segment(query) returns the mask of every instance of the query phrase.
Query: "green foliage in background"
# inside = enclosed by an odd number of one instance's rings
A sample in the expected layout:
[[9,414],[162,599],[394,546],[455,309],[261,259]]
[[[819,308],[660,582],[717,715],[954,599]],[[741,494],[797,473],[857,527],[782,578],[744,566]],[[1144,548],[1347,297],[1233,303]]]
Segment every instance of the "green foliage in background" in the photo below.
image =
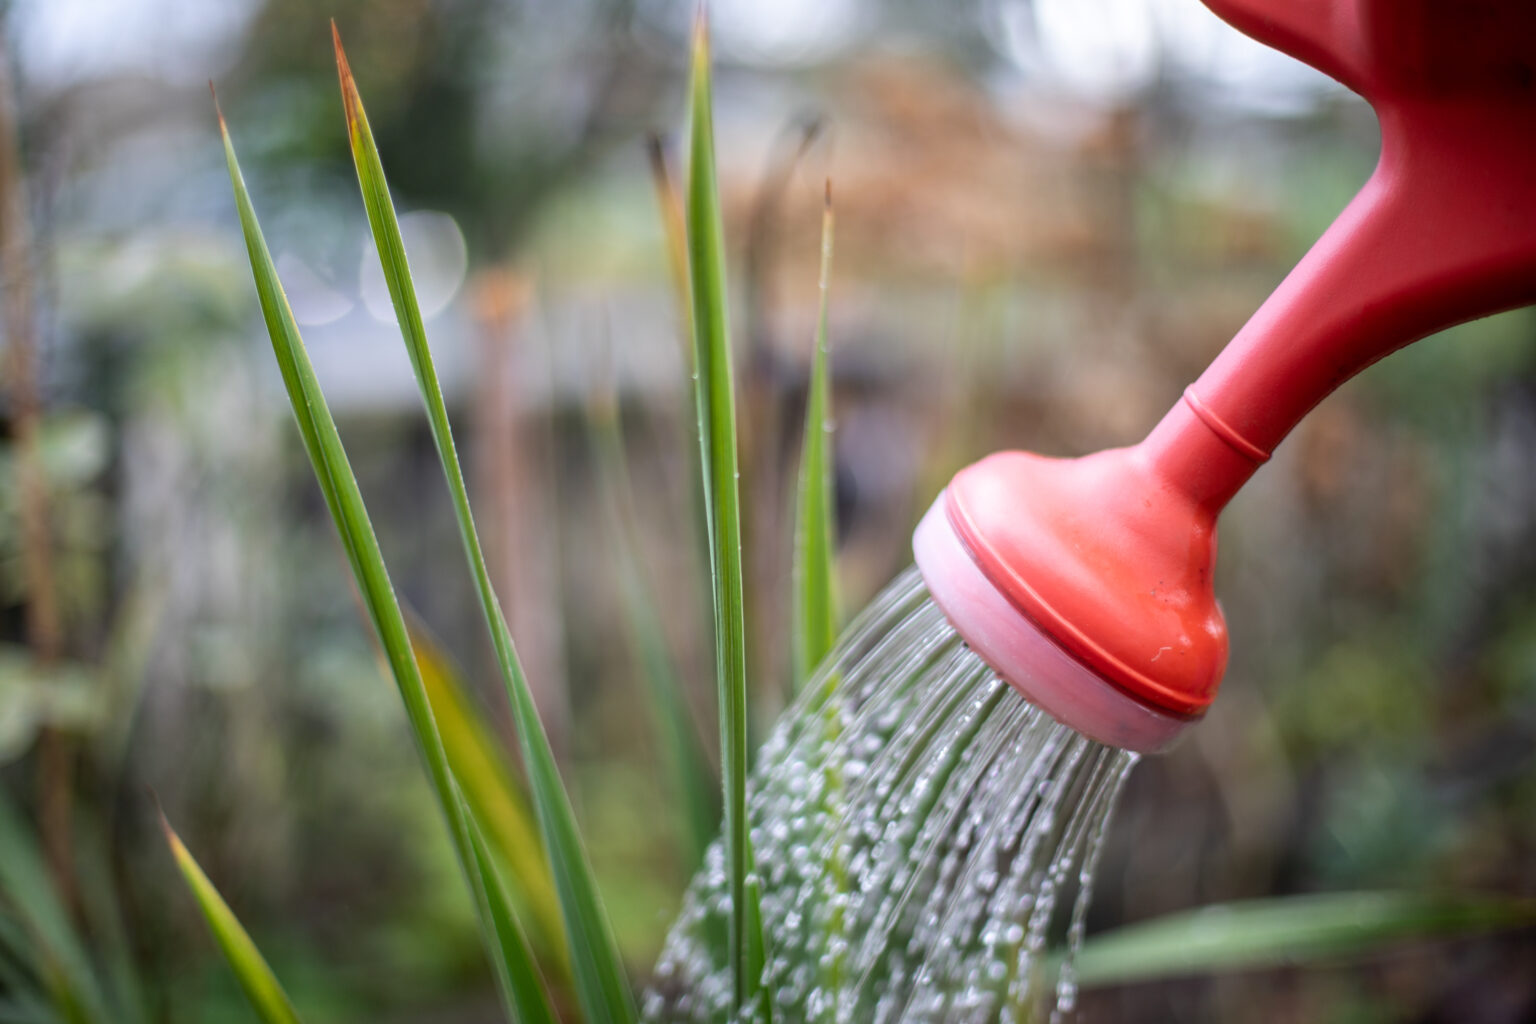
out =
[[1408,892],[1346,892],[1213,905],[1102,933],[1085,944],[1076,961],[1078,982],[1086,988],[1189,975],[1334,962],[1369,955],[1405,942],[1467,935],[1536,925],[1536,901],[1494,896]]
[[614,574],[621,593],[626,632],[645,682],[661,757],[666,761],[677,806],[682,845],[689,869],[698,867],[719,829],[720,784],[694,725],[679,671],[669,650],[658,611],[658,595],[646,578],[640,559],[640,532],[633,500],[633,490],[616,399],[609,392],[593,403],[587,412],[602,500],[616,549]]
[[69,911],[56,893],[39,847],[7,803],[0,800],[0,896],[8,912],[0,921],[0,958],[6,1003],[14,1014],[53,1012],[53,1019],[71,1022],[103,1022],[114,1019],[109,1009],[141,1016],[129,1003],[109,995],[94,967],[88,948],[75,929]]

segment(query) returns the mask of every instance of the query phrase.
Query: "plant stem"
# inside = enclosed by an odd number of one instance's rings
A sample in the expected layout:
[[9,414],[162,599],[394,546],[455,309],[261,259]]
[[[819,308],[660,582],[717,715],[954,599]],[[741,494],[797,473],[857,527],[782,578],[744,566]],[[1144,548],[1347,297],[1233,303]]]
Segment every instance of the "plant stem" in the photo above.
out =
[[[35,660],[44,667],[56,663],[63,653],[63,635],[53,563],[48,486],[40,450],[42,404],[37,369],[37,340],[31,243],[25,184],[19,154],[19,133],[8,41],[0,29],[0,282],[0,314],[8,341],[3,374],[8,386],[15,457],[25,597],[27,640]],[[70,864],[70,826],[73,759],[67,737],[49,726],[39,732],[37,773],[42,836],[50,869],[63,899],[70,908],[78,906]]]

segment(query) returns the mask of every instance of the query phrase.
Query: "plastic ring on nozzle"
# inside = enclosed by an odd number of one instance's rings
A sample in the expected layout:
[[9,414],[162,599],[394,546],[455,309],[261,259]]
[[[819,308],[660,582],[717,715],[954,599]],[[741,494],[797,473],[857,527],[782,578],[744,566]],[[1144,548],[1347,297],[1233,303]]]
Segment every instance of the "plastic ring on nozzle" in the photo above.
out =
[[945,494],[941,494],[921,521],[914,535],[914,557],[931,595],[966,644],[1021,694],[1060,722],[1101,743],[1143,754],[1166,750],[1197,718],[1180,717],[1154,709],[1121,691],[1057,645],[1040,627],[1015,607],[982,573],[950,522],[945,510]]

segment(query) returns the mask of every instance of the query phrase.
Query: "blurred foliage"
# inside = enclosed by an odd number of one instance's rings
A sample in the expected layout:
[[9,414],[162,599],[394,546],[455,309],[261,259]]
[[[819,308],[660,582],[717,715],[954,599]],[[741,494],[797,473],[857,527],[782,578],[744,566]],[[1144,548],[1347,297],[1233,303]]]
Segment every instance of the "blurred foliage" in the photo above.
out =
[[1343,959],[1378,952],[1385,946],[1421,938],[1481,931],[1485,928],[1528,926],[1536,917],[1536,905],[1495,898],[1449,897],[1415,893],[1374,892],[1333,894],[1209,907],[1100,935],[1079,956],[1076,973],[1080,984],[1090,987],[1189,973],[1202,973]]

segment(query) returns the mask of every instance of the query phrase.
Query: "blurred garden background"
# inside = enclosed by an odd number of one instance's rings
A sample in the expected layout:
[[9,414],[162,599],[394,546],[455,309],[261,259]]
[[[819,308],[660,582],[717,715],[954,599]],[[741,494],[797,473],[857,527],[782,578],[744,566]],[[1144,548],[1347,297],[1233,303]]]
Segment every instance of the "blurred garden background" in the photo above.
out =
[[[389,174],[498,587],[575,804],[627,963],[643,979],[698,859],[667,765],[684,754],[652,694],[658,664],[679,681],[701,750],[717,747],[707,572],[699,543],[686,340],[666,226],[680,172],[690,0],[11,0],[1,5],[0,199],[5,351],[0,416],[0,859],[33,845],[91,947],[118,943],[156,1021],[245,1021],[249,1012],[180,882],[154,820],[156,798],[267,954],[312,1020],[473,1022],[498,1018],[470,904],[305,459],[258,314],[206,83],[214,79],[265,228],[403,597],[457,665],[505,750],[513,733],[356,188],[327,25],[338,19]],[[1194,0],[713,0],[717,121],[741,381],[754,735],[764,736],[788,697],[790,511],[814,328],[823,183],[831,179],[839,224],[830,316],[841,588],[852,612],[910,560],[909,530],[953,471],[1000,446],[1068,456],[1140,439],[1369,176],[1379,140],[1369,108],[1341,87],[1231,31]],[[1132,776],[1100,871],[1088,933],[1221,901],[1372,888],[1536,898],[1536,316],[1525,310],[1459,329],[1390,358],[1322,404],[1224,517],[1221,593],[1234,643],[1227,683],[1206,724]],[[1083,1022],[1516,1022],[1536,1020],[1536,932],[1396,944],[1346,963],[1177,977],[1086,992]],[[0,947],[25,943],[0,892]]]

